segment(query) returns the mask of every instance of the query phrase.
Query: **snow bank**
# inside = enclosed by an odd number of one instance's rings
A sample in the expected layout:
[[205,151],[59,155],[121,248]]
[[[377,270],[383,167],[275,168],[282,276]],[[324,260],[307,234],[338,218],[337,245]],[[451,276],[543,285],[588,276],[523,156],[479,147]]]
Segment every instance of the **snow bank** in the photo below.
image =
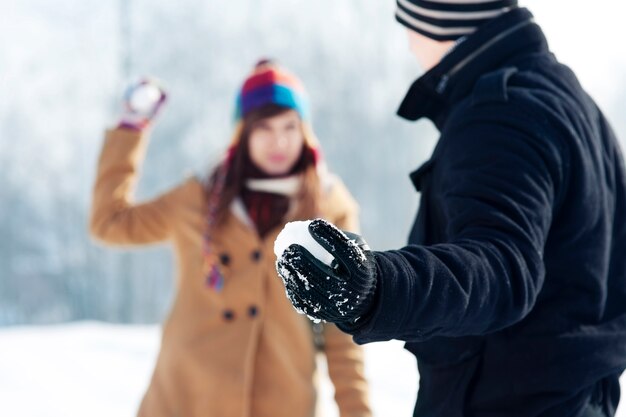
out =
[[[160,334],[158,326],[116,325],[93,322],[81,322],[57,326],[0,328],[0,416],[23,417],[133,417],[149,380],[158,350]],[[366,372],[371,384],[372,403],[376,416],[411,416],[417,382],[415,362],[411,355],[403,350],[401,342],[391,342],[366,345]],[[325,363],[320,359],[321,380],[320,401],[323,417],[338,417],[338,412],[332,398],[333,390],[325,374]]]

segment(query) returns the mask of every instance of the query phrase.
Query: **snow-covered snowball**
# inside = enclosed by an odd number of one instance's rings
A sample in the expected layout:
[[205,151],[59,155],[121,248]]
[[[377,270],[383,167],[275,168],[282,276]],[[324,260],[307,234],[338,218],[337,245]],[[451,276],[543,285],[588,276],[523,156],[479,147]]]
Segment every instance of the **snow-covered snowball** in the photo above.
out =
[[157,86],[150,84],[144,84],[135,89],[132,94],[130,98],[130,105],[132,109],[139,113],[149,113],[161,97],[161,92]]
[[333,260],[333,256],[322,247],[310,234],[308,228],[311,221],[296,221],[287,223],[276,239],[274,246],[274,252],[279,259],[286,248],[295,243],[300,245],[307,249],[310,253],[322,262],[330,266]]

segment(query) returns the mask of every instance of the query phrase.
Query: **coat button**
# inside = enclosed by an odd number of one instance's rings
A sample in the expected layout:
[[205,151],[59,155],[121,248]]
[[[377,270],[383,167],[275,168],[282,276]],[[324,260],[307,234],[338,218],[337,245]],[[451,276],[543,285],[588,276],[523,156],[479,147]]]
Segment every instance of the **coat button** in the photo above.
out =
[[262,254],[260,250],[256,249],[258,250],[254,250],[251,254],[251,257],[253,261],[258,262],[261,258]]
[[231,310],[225,310],[223,313],[223,317],[225,321],[230,321],[234,320],[235,316],[235,313]]
[[229,265],[231,260],[230,255],[226,254],[228,253],[224,253],[219,255],[219,259],[222,265],[227,266]]
[[255,306],[253,305],[249,307],[248,312],[248,313],[250,317],[256,317],[258,314],[258,308]]

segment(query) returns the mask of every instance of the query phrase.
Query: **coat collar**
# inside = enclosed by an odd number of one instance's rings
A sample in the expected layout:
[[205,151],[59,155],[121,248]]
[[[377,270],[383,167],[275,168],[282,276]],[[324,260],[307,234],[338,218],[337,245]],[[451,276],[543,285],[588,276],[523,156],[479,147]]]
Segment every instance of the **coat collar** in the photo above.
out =
[[440,130],[452,106],[469,94],[475,83],[480,76],[509,64],[516,58],[531,53],[548,51],[547,41],[540,28],[535,22],[532,13],[524,8],[517,8],[483,25],[474,34],[462,39],[439,63],[412,84],[397,112],[400,117],[413,121],[426,117],[433,121]]

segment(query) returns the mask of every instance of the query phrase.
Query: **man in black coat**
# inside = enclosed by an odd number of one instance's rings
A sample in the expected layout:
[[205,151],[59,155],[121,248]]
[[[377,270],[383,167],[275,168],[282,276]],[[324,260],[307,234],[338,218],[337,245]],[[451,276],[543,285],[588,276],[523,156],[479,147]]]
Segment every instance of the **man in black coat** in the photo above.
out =
[[395,251],[372,252],[360,237],[343,233],[320,219],[310,224],[309,233],[336,258],[331,266],[324,265],[298,244],[291,245],[279,258],[277,267],[294,307],[312,317],[334,322],[361,343],[393,339],[407,340],[406,348],[417,357],[420,379],[415,416],[434,417],[567,417],[613,416],[619,400],[619,377],[626,365],[626,173],[617,140],[600,110],[579,84],[574,74],[551,54],[543,34],[528,10],[517,6],[516,0],[398,0],[397,19],[408,28],[412,51],[428,71],[412,85],[398,113],[411,121],[426,117],[433,121],[442,134],[430,160],[410,175],[422,199],[408,246]]

